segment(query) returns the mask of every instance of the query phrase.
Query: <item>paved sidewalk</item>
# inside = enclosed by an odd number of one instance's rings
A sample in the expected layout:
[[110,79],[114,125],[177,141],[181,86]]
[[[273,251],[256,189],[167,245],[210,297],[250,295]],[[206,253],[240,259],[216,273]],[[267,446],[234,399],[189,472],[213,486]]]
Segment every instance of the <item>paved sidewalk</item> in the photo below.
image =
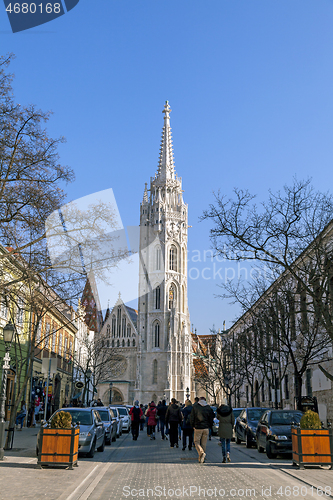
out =
[[[36,464],[35,451],[37,428],[15,432],[14,450],[5,452],[6,460],[0,463],[0,500],[43,500],[115,500],[158,497],[164,500],[174,498],[191,498],[195,500],[206,498],[240,499],[246,495],[246,499],[284,500],[297,497],[307,500],[333,497],[333,470],[311,469],[299,470],[292,466],[290,459],[280,459],[268,461],[265,455],[258,453],[255,449],[247,450],[242,446],[232,444],[231,453],[232,462],[228,464],[221,464],[222,454],[216,438],[207,444],[207,458],[205,464],[198,464],[196,451],[182,451],[181,447],[171,449],[168,441],[162,441],[158,435],[155,441],[148,440],[145,432],[140,433],[138,441],[133,441],[130,435],[125,434],[102,453],[96,452],[94,459],[79,459],[79,467],[71,471],[53,468],[39,469]],[[213,494],[223,490],[224,495]],[[324,490],[316,490],[319,486]]]

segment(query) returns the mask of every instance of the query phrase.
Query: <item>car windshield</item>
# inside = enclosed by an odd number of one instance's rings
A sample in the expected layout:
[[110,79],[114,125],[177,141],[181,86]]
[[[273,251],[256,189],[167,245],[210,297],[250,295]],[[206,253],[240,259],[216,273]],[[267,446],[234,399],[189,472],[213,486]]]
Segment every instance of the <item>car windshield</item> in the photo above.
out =
[[71,414],[72,418],[72,423],[76,424],[78,422],[82,425],[92,425],[92,415],[90,411],[83,411],[69,410],[65,409]]
[[102,420],[103,421],[108,421],[110,420],[109,413],[107,410],[98,410],[99,413]]
[[262,415],[266,410],[267,409],[250,409],[247,411],[248,419],[248,420],[257,421],[259,421]]
[[240,414],[242,410],[240,409],[236,409],[238,410],[233,410],[234,418],[236,419]]
[[125,408],[118,408],[119,414],[122,416],[127,416],[128,414],[127,409]]
[[275,412],[271,414],[271,425],[289,425],[293,422],[299,423],[300,420],[302,416],[302,413],[298,412]]

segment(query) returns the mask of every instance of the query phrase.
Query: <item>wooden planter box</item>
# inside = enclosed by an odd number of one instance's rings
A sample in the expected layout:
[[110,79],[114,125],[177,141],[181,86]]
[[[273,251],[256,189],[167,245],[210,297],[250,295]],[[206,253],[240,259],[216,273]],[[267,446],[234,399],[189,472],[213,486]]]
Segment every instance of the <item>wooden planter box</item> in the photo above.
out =
[[300,469],[304,469],[304,465],[328,465],[333,466],[333,458],[332,454],[333,450],[333,438],[332,429],[320,429],[316,430],[312,429],[303,429],[293,426],[291,430],[292,432],[292,456],[293,464],[298,465]]
[[37,464],[40,466],[65,466],[72,470],[75,464],[77,467],[78,458],[79,436],[80,429],[78,426],[66,429],[53,429],[46,427],[41,429],[39,434],[38,451],[38,460]]

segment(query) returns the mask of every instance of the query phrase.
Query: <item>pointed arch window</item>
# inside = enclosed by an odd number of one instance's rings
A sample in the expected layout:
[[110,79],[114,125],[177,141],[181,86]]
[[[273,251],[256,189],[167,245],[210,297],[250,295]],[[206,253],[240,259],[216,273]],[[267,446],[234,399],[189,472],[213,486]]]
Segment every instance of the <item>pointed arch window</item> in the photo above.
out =
[[130,347],[130,339],[128,339],[127,344],[128,347]]
[[169,309],[176,307],[176,293],[175,286],[173,285],[171,285],[169,289]]
[[155,322],[154,324],[153,331],[153,347],[160,347],[160,326],[159,322]]
[[120,342],[118,338],[117,343],[117,347],[121,346],[120,345]]
[[171,245],[169,252],[169,269],[173,271],[177,271],[177,250],[175,246],[173,245]]
[[158,366],[156,358],[153,362],[153,375],[152,379],[153,378],[152,382],[153,384],[157,384],[157,372]]
[[125,341],[123,338],[122,343],[122,347],[125,347]]
[[122,318],[122,337],[125,337],[126,335],[126,318],[124,315]]
[[133,347],[135,347],[135,343],[136,345],[135,340],[136,339],[133,339],[132,344]]
[[121,335],[121,307],[118,307],[117,314],[117,337],[120,337]]
[[155,270],[161,270],[161,262],[162,258],[161,249],[160,247],[157,247],[155,251]]
[[111,327],[112,337],[113,338],[115,338],[116,334],[116,318],[114,314],[112,317]]
[[127,337],[131,337],[131,327],[128,323],[127,328]]
[[113,338],[112,343],[112,347],[116,346],[115,345],[115,342]]
[[160,299],[161,293],[160,286],[157,286],[155,289],[155,294],[154,292],[155,298],[155,309],[160,309]]

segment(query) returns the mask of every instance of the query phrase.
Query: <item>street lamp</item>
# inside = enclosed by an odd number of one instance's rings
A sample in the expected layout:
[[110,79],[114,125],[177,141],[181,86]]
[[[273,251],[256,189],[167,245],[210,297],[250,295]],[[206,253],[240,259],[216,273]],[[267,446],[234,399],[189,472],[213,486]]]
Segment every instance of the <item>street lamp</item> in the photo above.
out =
[[4,339],[6,353],[3,359],[3,376],[1,392],[0,411],[0,460],[4,460],[4,453],[5,431],[5,402],[6,398],[7,376],[7,370],[10,369],[10,358],[9,353],[14,336],[14,326],[10,320],[9,322],[3,329],[3,341]]
[[271,363],[271,365],[272,371],[274,375],[274,381],[275,399],[275,409],[278,409],[277,392],[277,375],[279,367],[279,363],[275,355]]
[[87,383],[87,395],[86,400],[87,408],[89,405],[89,387],[90,379],[92,375],[92,371],[89,367],[86,371],[86,377],[88,382]]
[[186,395],[187,401],[190,397],[190,390],[188,386],[186,389]]
[[112,402],[112,394],[113,382],[110,382],[109,385],[109,403],[111,406]]

